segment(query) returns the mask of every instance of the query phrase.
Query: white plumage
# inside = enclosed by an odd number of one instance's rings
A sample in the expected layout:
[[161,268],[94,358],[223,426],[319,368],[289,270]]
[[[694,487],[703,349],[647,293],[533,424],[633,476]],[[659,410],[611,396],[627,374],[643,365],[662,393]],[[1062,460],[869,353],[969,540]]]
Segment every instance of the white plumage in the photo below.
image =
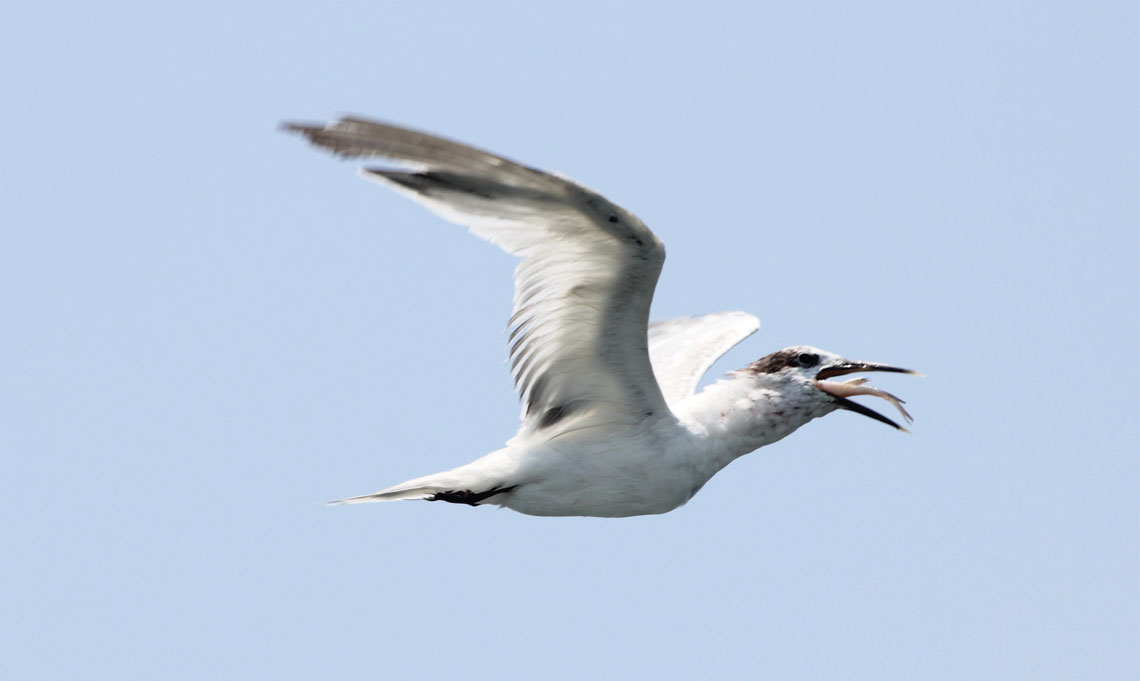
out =
[[648,329],[649,354],[653,370],[666,402],[671,408],[694,393],[700,380],[710,367],[725,353],[759,328],[760,320],[753,315],[737,311],[674,319],[650,323]]
[[563,177],[526,167],[495,155],[431,135],[360,118],[345,118],[326,124],[284,124],[285,129],[305,135],[314,144],[344,156],[388,158],[409,169],[363,168],[362,175],[394,189],[519,258],[509,339],[511,368],[523,405],[523,424],[506,446],[471,463],[343,502],[425,499],[478,505],[495,504],[533,515],[625,516],[666,512],[686,502],[714,474],[737,457],[783,437],[810,420],[840,408],[855,410],[899,428],[894,422],[847,398],[862,393],[898,400],[857,380],[837,384],[824,379],[856,371],[909,371],[883,365],[849,362],[836,355],[807,346],[786,349],[765,357],[694,396],[699,379],[722,354],[759,328],[755,316],[735,311],[648,324],[650,304],[665,255],[663,244],[638,218],[601,195]]

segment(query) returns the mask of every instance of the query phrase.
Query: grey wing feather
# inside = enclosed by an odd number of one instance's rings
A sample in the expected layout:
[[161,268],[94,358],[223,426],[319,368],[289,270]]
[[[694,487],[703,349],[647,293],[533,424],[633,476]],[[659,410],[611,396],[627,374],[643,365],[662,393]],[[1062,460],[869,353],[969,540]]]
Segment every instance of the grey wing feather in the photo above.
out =
[[510,185],[549,189],[558,185],[550,175],[488,152],[440,137],[398,126],[356,117],[346,117],[327,124],[286,122],[280,125],[283,130],[303,134],[315,145],[331,151],[344,158],[384,158],[426,167],[452,170]]
[[326,124],[287,123],[282,127],[344,157],[383,157],[417,168],[413,171],[378,168],[362,169],[364,177],[379,181],[522,259],[516,269],[510,348],[512,370],[524,407],[523,431],[557,430],[573,419],[575,428],[591,422],[637,421],[669,414],[649,361],[647,333],[649,304],[664,260],[664,247],[648,227],[629,212],[579,184],[449,140],[392,125],[356,118],[346,118]]

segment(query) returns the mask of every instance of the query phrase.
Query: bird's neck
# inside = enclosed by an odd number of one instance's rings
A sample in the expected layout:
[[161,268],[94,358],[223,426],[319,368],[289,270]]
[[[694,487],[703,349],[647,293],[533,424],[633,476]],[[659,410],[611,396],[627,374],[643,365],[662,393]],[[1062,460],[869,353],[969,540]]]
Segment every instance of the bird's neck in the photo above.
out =
[[675,410],[680,421],[694,436],[703,442],[704,459],[710,468],[710,476],[737,458],[758,448],[780,440],[811,420],[828,413],[816,404],[799,403],[775,386],[767,386],[748,375],[734,374],[719,381],[681,403]]

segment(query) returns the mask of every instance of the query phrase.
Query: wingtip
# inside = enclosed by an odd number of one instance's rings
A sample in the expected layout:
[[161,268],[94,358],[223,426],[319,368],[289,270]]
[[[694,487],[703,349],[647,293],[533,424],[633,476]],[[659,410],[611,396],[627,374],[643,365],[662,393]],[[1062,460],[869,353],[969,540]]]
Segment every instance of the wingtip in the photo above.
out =
[[741,331],[749,328],[748,335],[756,332],[762,325],[760,318],[753,314],[742,310],[736,310],[721,313],[724,317],[733,318],[735,322],[740,324]]
[[279,131],[290,133],[299,133],[303,134],[314,129],[322,127],[320,124],[295,121],[280,121],[277,126]]
[[383,125],[385,124],[367,118],[350,114],[340,114],[324,122],[314,121],[282,121],[278,123],[278,129],[284,132],[303,134],[310,137],[317,134],[336,130],[341,127],[355,125]]

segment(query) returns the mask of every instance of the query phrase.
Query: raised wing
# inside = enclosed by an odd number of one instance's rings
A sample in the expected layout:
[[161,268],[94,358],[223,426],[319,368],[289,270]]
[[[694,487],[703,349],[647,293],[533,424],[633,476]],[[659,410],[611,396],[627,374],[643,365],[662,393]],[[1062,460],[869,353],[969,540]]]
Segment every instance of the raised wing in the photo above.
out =
[[345,118],[326,124],[283,124],[284,129],[304,134],[311,142],[345,157],[382,157],[414,167],[414,171],[362,168],[364,177],[386,184],[448,220],[469,227],[474,234],[523,259],[515,270],[514,312],[510,320],[510,359],[516,386],[524,405],[521,432],[547,430],[551,436],[565,429],[620,422],[631,423],[670,415],[651,368],[647,347],[648,310],[665,255],[663,244],[638,218],[594,192],[574,182],[459,143],[404,128],[358,118]]
[[672,407],[693,394],[701,378],[712,364],[729,350],[758,329],[761,323],[755,316],[742,312],[727,312],[679,318],[651,323],[648,328],[649,354],[655,375],[667,404]]

